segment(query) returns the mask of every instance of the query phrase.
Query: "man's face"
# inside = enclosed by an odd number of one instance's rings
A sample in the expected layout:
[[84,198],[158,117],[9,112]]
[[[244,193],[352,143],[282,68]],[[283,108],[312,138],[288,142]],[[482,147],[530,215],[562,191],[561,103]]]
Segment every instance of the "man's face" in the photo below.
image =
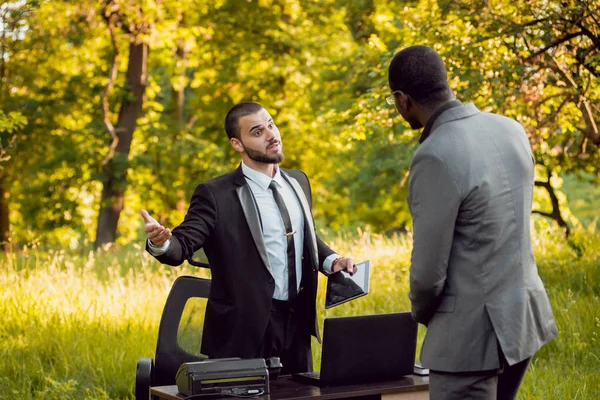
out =
[[244,116],[239,119],[240,135],[240,139],[233,138],[232,141],[238,140],[239,145],[232,144],[237,151],[243,154],[245,153],[247,157],[256,162],[268,164],[277,164],[282,162],[284,158],[280,133],[271,116],[264,108],[259,113]]

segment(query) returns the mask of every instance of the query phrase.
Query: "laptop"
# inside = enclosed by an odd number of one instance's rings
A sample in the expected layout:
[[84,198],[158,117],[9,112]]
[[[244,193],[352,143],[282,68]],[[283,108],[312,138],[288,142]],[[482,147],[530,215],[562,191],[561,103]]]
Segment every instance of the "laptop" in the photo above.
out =
[[413,373],[414,369],[417,338],[417,323],[413,320],[410,312],[379,314],[359,316],[325,318],[324,325],[320,372],[309,372],[293,374],[293,378],[304,383],[319,386],[397,379]]

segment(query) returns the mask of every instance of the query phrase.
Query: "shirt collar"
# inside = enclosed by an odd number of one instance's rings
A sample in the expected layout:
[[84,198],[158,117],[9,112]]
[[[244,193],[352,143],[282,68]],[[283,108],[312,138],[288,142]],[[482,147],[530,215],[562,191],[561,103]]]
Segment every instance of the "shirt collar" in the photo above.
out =
[[434,124],[438,117],[444,112],[449,109],[457,107],[463,104],[460,101],[455,99],[447,102],[443,104],[440,108],[436,110],[428,120],[424,128],[418,143],[423,143],[430,135]]
[[274,164],[275,174],[273,178],[271,178],[264,174],[249,167],[242,161],[241,165],[242,171],[245,177],[249,179],[255,183],[265,191],[269,188],[271,181],[274,180],[281,186],[283,185],[283,178],[281,174],[281,171],[277,164]]

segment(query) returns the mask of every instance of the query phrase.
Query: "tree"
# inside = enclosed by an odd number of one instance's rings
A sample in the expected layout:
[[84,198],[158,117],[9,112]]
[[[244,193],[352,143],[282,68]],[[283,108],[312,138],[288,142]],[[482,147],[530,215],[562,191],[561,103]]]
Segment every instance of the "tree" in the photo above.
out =
[[93,121],[101,121],[99,109],[93,105],[98,103],[102,87],[98,77],[101,71],[102,60],[99,56],[107,41],[88,39],[100,37],[100,27],[94,13],[82,3],[66,1],[62,2],[31,2],[26,24],[18,49],[11,54],[9,81],[11,100],[8,106],[21,112],[29,123],[17,132],[18,136],[7,170],[11,177],[10,198],[12,226],[16,243],[37,242],[67,246],[79,246],[89,234],[91,201],[97,186],[93,179],[96,166],[101,162],[97,150],[101,142],[100,134]]
[[365,224],[378,232],[402,230],[404,226],[410,224],[410,216],[406,204],[408,168],[412,154],[418,143],[414,132],[402,123],[393,107],[386,104],[385,98],[389,93],[387,86],[387,67],[395,49],[419,41],[418,20],[429,14],[429,4],[361,1],[350,3],[338,2],[346,16],[344,20],[347,38],[344,46],[340,46],[324,61],[319,78],[314,84],[312,101],[319,131],[328,133],[321,138],[327,145],[324,153],[319,153],[308,164],[313,166],[307,169],[317,177],[315,185],[325,212],[316,214],[325,218],[335,230]]
[[[123,209],[125,192],[127,185],[127,171],[129,163],[129,155],[134,132],[143,107],[146,83],[148,48],[147,37],[153,25],[145,18],[141,3],[125,6],[125,3],[110,0],[103,4],[103,16],[106,21],[114,51],[109,80],[101,100],[104,123],[111,137],[108,154],[103,162],[104,168],[103,188],[101,196],[101,205],[94,248],[114,241],[117,233],[117,226],[120,214]],[[120,52],[117,42],[117,28],[121,29],[129,42],[126,81],[122,98],[116,127],[112,125],[107,97],[109,90],[113,87],[118,69]]]
[[7,172],[4,164],[10,162],[13,150],[16,145],[17,137],[16,131],[20,130],[27,124],[27,120],[20,113],[15,111],[11,112],[7,115],[0,111],[0,249],[6,251],[9,249],[10,237],[9,203],[8,199],[9,195],[9,191],[7,187]]
[[31,11],[32,5],[21,1],[8,1],[0,4],[0,106],[8,112],[0,111],[0,249],[5,250],[9,249],[10,235],[10,197],[11,183],[14,178],[14,166],[18,161],[12,158],[20,138],[17,134],[27,124],[27,120],[21,113],[12,107],[11,90],[15,72],[13,58],[19,50],[23,37],[27,28],[27,19]]
[[[495,1],[475,4],[465,1],[438,3],[448,19],[459,18],[462,25],[474,33],[459,44],[451,47],[451,52],[461,58],[461,54],[468,55],[468,59],[461,59],[457,64],[469,73],[485,70],[488,84],[482,83],[479,89],[486,88],[497,109],[520,120],[528,132],[541,175],[535,184],[547,193],[550,211],[534,210],[539,214],[552,218],[569,234],[569,228],[556,192],[558,188],[553,185],[550,178],[560,173],[593,176],[596,183],[600,181],[600,133],[598,129],[600,110],[600,27],[600,3],[595,0],[578,1],[533,1],[517,5],[507,1]],[[435,31],[442,37],[442,29]]]
[[[44,242],[76,247],[95,235],[96,247],[111,242],[126,243],[140,234],[138,208],[147,208],[167,226],[180,223],[195,185],[237,167],[240,158],[230,148],[222,126],[225,114],[234,103],[244,100],[262,102],[275,117],[285,140],[285,167],[302,168],[310,175],[315,199],[315,216],[336,230],[368,224],[376,231],[396,230],[411,221],[405,201],[408,167],[419,135],[403,124],[392,106],[386,105],[388,64],[396,50],[415,43],[429,44],[438,50],[447,63],[452,86],[460,99],[473,101],[483,111],[496,111],[519,120],[527,128],[537,160],[536,210],[568,226],[569,216],[560,189],[560,173],[570,172],[598,178],[598,7],[597,2],[534,2],[518,7],[507,0],[485,2],[413,0],[409,2],[317,0],[204,1],[184,0],[139,1],[111,0],[77,2],[56,0],[52,2],[18,1],[3,3],[5,26],[23,26],[20,35],[7,35],[11,28],[3,30],[2,88],[4,119],[13,130],[0,133],[5,156],[0,172],[0,216],[9,214],[14,240],[23,242],[42,237]],[[5,219],[0,218],[0,231],[7,232]],[[15,125],[17,113],[28,122]],[[19,7],[30,10],[18,15]]]

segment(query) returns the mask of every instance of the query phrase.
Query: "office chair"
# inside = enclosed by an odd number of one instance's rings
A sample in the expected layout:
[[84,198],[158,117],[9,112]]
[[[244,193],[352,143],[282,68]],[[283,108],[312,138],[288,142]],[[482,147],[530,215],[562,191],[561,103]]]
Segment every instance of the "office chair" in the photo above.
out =
[[[178,368],[185,362],[202,361],[205,357],[192,354],[181,348],[178,342],[178,331],[186,303],[192,298],[208,298],[210,290],[210,280],[191,276],[180,276],[175,281],[169,293],[161,318],[158,335],[155,359],[149,358],[140,358],[137,363],[136,374],[135,396],[136,400],[148,400],[150,396],[150,386],[175,385],[175,379]],[[208,268],[207,264],[190,259],[189,263],[195,266]]]

